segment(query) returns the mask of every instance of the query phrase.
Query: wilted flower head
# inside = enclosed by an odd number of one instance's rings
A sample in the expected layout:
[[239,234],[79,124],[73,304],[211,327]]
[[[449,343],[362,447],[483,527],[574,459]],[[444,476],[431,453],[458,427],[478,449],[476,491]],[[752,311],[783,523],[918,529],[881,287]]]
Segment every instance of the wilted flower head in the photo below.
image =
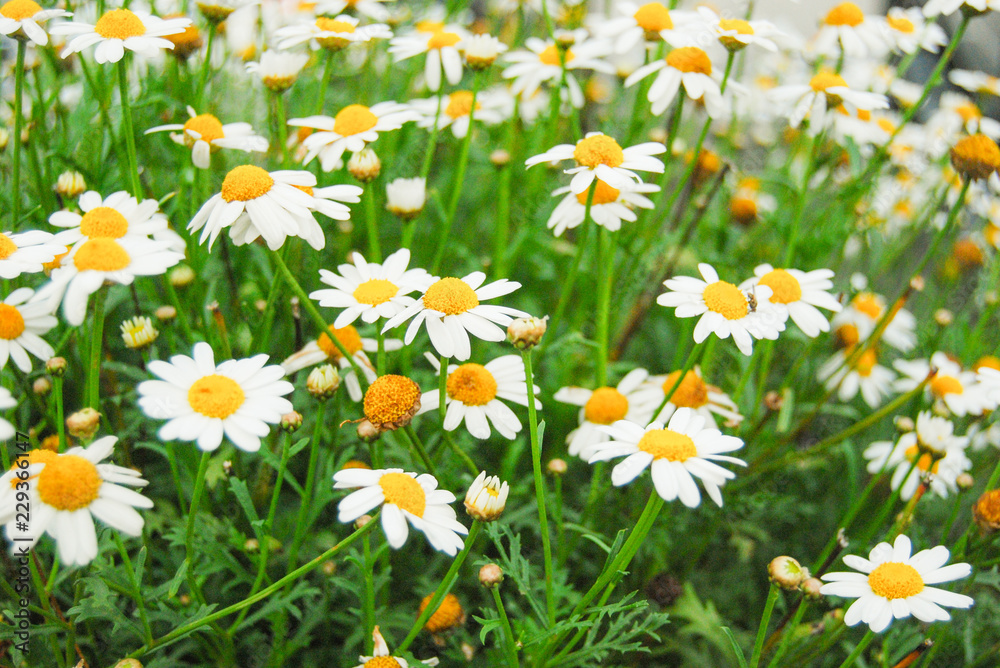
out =
[[487,522],[496,521],[503,511],[509,492],[508,484],[502,481],[496,476],[487,477],[486,472],[482,471],[469,488],[465,500],[465,506],[468,514],[477,520]]

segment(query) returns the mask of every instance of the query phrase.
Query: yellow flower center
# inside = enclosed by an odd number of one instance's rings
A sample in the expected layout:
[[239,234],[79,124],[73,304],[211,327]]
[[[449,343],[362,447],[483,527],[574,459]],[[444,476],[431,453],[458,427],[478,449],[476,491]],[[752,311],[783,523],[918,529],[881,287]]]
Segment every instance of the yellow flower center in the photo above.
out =
[[873,293],[861,293],[852,300],[852,304],[856,310],[867,316],[873,320],[879,320],[883,311],[883,307],[879,299]]
[[974,103],[965,103],[956,106],[953,110],[960,116],[965,123],[978,120],[982,118],[982,112]]
[[616,389],[611,387],[602,387],[595,390],[585,405],[584,409],[585,419],[593,424],[609,425],[625,418],[629,408],[628,399]]
[[92,239],[97,238],[105,238],[116,239],[125,236],[128,230],[128,222],[120,212],[110,207],[98,206],[89,211],[81,218],[80,230],[83,235]]
[[0,7],[0,15],[12,20],[19,21],[33,16],[43,8],[32,0],[11,0]]
[[902,33],[911,34],[915,32],[915,25],[908,18],[901,16],[887,16],[887,22],[890,28]]
[[[454,119],[469,115],[472,109],[472,93],[469,91],[459,91],[452,93],[449,97],[449,102],[444,111],[446,115]],[[477,101],[475,109],[480,110],[481,106]]]
[[[43,463],[47,464],[55,460],[58,456],[56,452],[48,449],[44,449],[44,442],[42,449],[33,449],[27,452],[26,455],[29,466],[33,464]],[[38,476],[32,476],[24,480],[14,475],[10,481],[11,488],[16,490],[18,484],[37,477]],[[16,471],[18,467],[16,463],[11,466],[11,471]]]
[[268,172],[262,168],[250,165],[244,165],[235,168],[227,173],[222,185],[221,192],[222,199],[227,202],[240,201],[246,202],[257,198],[269,192],[275,182]]
[[[594,205],[606,204],[616,202],[620,194],[620,191],[610,186],[598,178],[594,187],[594,193],[592,203]],[[585,206],[588,198],[588,190],[583,191],[575,196],[580,204]]]
[[959,380],[951,376],[943,375],[937,375],[930,383],[930,388],[935,396],[941,398],[948,394],[963,394],[964,390],[963,386]]
[[686,73],[698,73],[709,75],[712,73],[712,64],[710,59],[705,51],[697,47],[683,47],[672,50],[666,57],[666,61],[669,66]]
[[192,409],[196,412],[211,418],[225,419],[236,412],[245,402],[245,393],[239,384],[229,377],[213,374],[201,378],[194,382],[188,392],[187,398]]
[[876,120],[876,123],[881,130],[887,133],[892,133],[896,131],[896,126],[893,122],[886,118],[880,118]]
[[[184,55],[188,55],[197,49],[201,47],[202,43],[200,32],[195,24],[191,24],[182,32],[163,37],[175,45],[174,52]],[[165,15],[164,18],[183,18],[182,14]]]
[[316,26],[323,31],[339,33],[355,33],[355,28],[351,23],[328,18],[326,17],[319,17],[316,21]]
[[372,306],[376,306],[386,302],[397,295],[399,289],[395,284],[388,280],[384,279],[369,279],[358,286],[352,294],[355,299],[360,303]]
[[112,239],[106,238],[94,238],[85,242],[73,256],[73,263],[79,271],[93,270],[109,272],[123,269],[131,265],[131,259],[126,250],[118,243]]
[[5,233],[0,233],[0,260],[4,260],[10,257],[15,252],[19,249],[17,246]]
[[[689,370],[671,397],[670,402],[678,407],[685,407],[696,409],[708,404],[708,385],[693,371]],[[665,395],[675,386],[681,371],[675,371],[668,375],[662,386]]]
[[424,307],[433,310],[449,315],[456,315],[467,312],[479,305],[479,300],[474,290],[466,283],[459,278],[447,277],[439,280],[429,287],[422,298]]
[[[545,65],[556,66],[560,66],[560,62],[559,51],[555,45],[549,45],[538,56],[541,63]],[[567,49],[564,55],[567,64],[575,58],[575,54],[569,49]]]
[[418,517],[422,517],[426,507],[426,495],[419,483],[411,476],[404,473],[391,472],[381,476],[379,483],[387,504],[392,504]]
[[916,469],[934,474],[938,474],[941,456],[937,457],[921,448],[919,444],[909,447],[905,452],[906,461],[912,462],[916,461]]
[[624,161],[623,151],[615,139],[609,136],[601,134],[586,138],[577,142],[573,155],[574,159],[578,164],[592,169],[602,164],[613,168],[621,165]]
[[143,36],[146,32],[146,28],[137,15],[126,9],[116,9],[106,12],[97,22],[94,29],[97,34],[107,39],[114,38],[124,40],[131,37]]
[[811,78],[810,85],[813,90],[818,93],[824,93],[829,87],[847,87],[846,81],[839,75],[834,72],[827,70],[823,70]]
[[446,386],[447,393],[451,398],[469,406],[479,406],[486,405],[496,397],[498,384],[491,372],[481,365],[472,363],[460,365],[455,371],[448,375]]
[[0,304],[0,339],[9,340],[17,339],[25,331],[25,323],[23,317],[16,307],[6,304]]
[[370,659],[364,663],[364,668],[401,668],[401,666],[395,658],[391,656],[378,656]]
[[[439,633],[459,625],[464,614],[461,604],[455,595],[449,593],[442,600],[439,606],[427,621],[424,627],[429,633]],[[423,599],[419,608],[420,613],[424,612],[434,594],[432,593]]]
[[839,5],[830,11],[824,19],[825,25],[840,26],[849,26],[854,27],[864,22],[864,15],[861,9],[854,3],[847,2]]
[[37,489],[40,499],[46,504],[60,511],[74,511],[88,506],[98,497],[98,493],[103,481],[95,465],[83,457],[75,455],[58,456],[47,462],[38,476]]
[[455,33],[444,31],[440,31],[432,34],[427,43],[428,49],[441,49],[445,47],[451,47],[461,41],[461,37]]
[[314,191],[313,187],[309,186],[301,185],[293,185],[294,188],[296,188],[309,195],[312,196],[314,195]]
[[635,12],[633,16],[638,26],[648,33],[657,33],[662,30],[674,29],[674,25],[668,9],[663,5],[653,1],[642,6]]
[[396,422],[408,415],[420,397],[420,388],[415,382],[405,376],[393,375],[386,375],[378,378],[370,385],[364,397],[363,406],[366,418],[372,423],[377,425]]
[[[348,325],[343,328],[336,329],[331,326],[329,329],[344,347],[352,356],[356,353],[361,350],[363,346],[361,338],[356,328],[351,325]],[[317,340],[317,344],[321,350],[325,353],[330,361],[337,361],[343,356],[340,350],[334,343],[327,333],[321,333]]]
[[983,493],[974,506],[974,515],[977,520],[986,522],[994,527],[1000,524],[1000,489],[995,489]]
[[793,277],[790,273],[783,269],[775,269],[764,275],[759,281],[760,284],[771,288],[773,293],[770,299],[772,303],[788,304],[796,302],[800,300],[802,296],[802,290],[798,280]]
[[183,129],[195,131],[201,135],[201,139],[207,142],[211,142],[218,139],[224,138],[224,133],[222,124],[214,115],[208,114],[200,114],[186,121]]
[[730,320],[736,320],[746,317],[749,311],[746,295],[736,286],[725,281],[718,281],[706,287],[703,294],[704,301],[708,309],[721,315]]
[[834,333],[841,347],[848,348],[857,344],[860,339],[860,335],[856,326],[848,323],[837,328]]
[[991,355],[987,355],[979,359],[972,367],[973,369],[977,370],[984,367],[1000,371],[1000,358]]
[[918,571],[910,565],[896,562],[886,562],[875,568],[868,576],[868,582],[874,594],[890,600],[908,598],[921,592],[924,587],[924,583]]
[[637,445],[639,449],[652,455],[656,459],[664,459],[682,462],[697,455],[697,449],[692,439],[688,436],[669,429],[660,429],[646,432]]
[[377,124],[378,118],[371,112],[367,106],[359,104],[351,104],[339,111],[335,117],[334,128],[334,132],[342,136],[347,136],[357,134],[371,129]]
[[751,35],[755,34],[753,28],[747,21],[740,19],[728,19],[722,18],[719,23],[719,27],[723,30],[728,31],[735,31],[739,34],[744,35]]
[[751,223],[757,218],[758,212],[756,203],[752,198],[746,197],[735,197],[730,200],[729,209],[730,213],[737,222],[745,225]]
[[439,21],[424,20],[416,23],[415,27],[416,31],[426,33],[434,34],[443,31],[445,24]]
[[860,376],[865,377],[869,377],[877,363],[877,358],[874,350],[866,350],[860,357],[855,364],[855,369]]

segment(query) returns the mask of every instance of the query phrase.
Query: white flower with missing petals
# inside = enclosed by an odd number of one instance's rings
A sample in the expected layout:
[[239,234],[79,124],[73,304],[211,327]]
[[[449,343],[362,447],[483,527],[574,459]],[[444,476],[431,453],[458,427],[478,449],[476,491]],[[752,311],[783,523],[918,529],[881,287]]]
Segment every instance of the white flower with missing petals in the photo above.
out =
[[525,165],[529,167],[542,163],[573,159],[577,166],[563,171],[574,176],[569,189],[574,194],[586,192],[596,178],[613,188],[624,188],[642,180],[632,170],[663,173],[664,163],[653,156],[666,152],[666,146],[657,142],[649,142],[622,149],[615,139],[600,132],[591,132],[575,144],[561,144],[526,160]]
[[242,150],[246,152],[266,152],[268,148],[268,141],[262,137],[255,134],[251,125],[243,122],[223,125],[213,114],[197,114],[193,108],[188,106],[189,120],[182,124],[172,124],[153,127],[144,133],[147,134],[164,131],[180,131],[171,134],[170,138],[176,143],[192,149],[192,163],[200,169],[209,169],[211,155],[222,148]]

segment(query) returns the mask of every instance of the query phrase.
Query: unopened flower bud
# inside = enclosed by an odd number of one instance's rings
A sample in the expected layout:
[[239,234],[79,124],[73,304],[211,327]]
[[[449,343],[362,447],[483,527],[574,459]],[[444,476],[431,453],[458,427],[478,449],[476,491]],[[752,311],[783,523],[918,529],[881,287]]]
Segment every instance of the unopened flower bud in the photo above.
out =
[[203,17],[212,25],[217,25],[221,23],[233,13],[236,7],[229,2],[223,1],[217,2],[197,2],[196,4]]
[[395,215],[405,221],[413,220],[422,212],[426,201],[426,184],[424,178],[398,178],[386,185],[387,202],[386,208]]
[[146,316],[137,316],[123,322],[120,327],[123,340],[127,348],[134,349],[142,349],[150,345],[155,341],[159,334],[158,330],[154,327],[151,319]]
[[969,180],[980,180],[988,178],[1000,168],[1000,148],[994,140],[982,133],[960,139],[951,151],[951,161],[954,168],[965,178]]
[[143,668],[143,664],[135,659],[129,658],[125,658],[114,664],[113,668]]
[[51,375],[60,377],[64,375],[67,365],[66,359],[62,357],[53,357],[46,361],[46,371]]
[[934,319],[937,324],[943,327],[951,325],[954,320],[954,315],[950,310],[942,308],[936,310],[934,313]]
[[365,514],[356,519],[354,523],[355,529],[359,530],[366,526],[373,519],[372,516]]
[[472,36],[464,40],[461,45],[464,51],[466,61],[470,69],[474,71],[484,70],[492,65],[500,54],[507,50],[507,46],[491,35],[482,34]]
[[573,46],[576,42],[576,36],[573,31],[564,30],[556,33],[554,37],[557,46],[562,49],[566,50]]
[[974,477],[970,474],[966,472],[963,472],[956,477],[956,484],[960,491],[965,491],[969,489],[974,485],[975,481]]
[[70,171],[64,172],[58,176],[55,187],[55,191],[63,198],[75,198],[86,191],[87,186],[83,175],[76,171]]
[[781,410],[784,402],[781,393],[774,391],[770,391],[765,394],[764,401],[765,407],[770,411],[775,412]]
[[357,429],[357,435],[362,441],[369,444],[374,442],[381,436],[381,431],[374,426],[371,422],[366,419],[362,419],[358,424]]
[[303,416],[299,413],[295,411],[281,415],[280,428],[288,433],[292,433],[301,427],[303,420]]
[[188,285],[194,281],[196,277],[194,270],[190,266],[181,264],[171,270],[168,275],[168,279],[174,288],[182,288]]
[[493,166],[499,169],[504,167],[510,163],[511,157],[509,152],[504,149],[498,149],[491,152],[489,158]]
[[534,347],[539,343],[547,328],[548,315],[542,318],[531,317],[523,318],[518,318],[512,321],[508,327],[507,334],[508,341],[519,350],[529,350]]
[[363,183],[368,183],[376,179],[380,173],[382,164],[378,156],[370,147],[366,146],[361,150],[354,153],[348,162],[347,166],[350,173],[354,178]]
[[491,563],[482,566],[479,572],[479,582],[485,587],[491,589],[500,584],[504,580],[503,570],[499,565]]
[[486,472],[482,471],[473,482],[468,491],[464,502],[468,514],[476,520],[487,522],[492,522],[499,518],[504,509],[509,492],[508,484],[502,481],[496,476],[487,477]]
[[921,292],[926,288],[926,283],[923,277],[919,275],[912,277],[909,284],[912,290],[917,292]]
[[769,579],[780,587],[789,591],[797,589],[803,581],[805,577],[805,572],[802,566],[796,559],[786,556],[775,557],[769,564],[768,569]]
[[32,388],[34,393],[39,396],[45,396],[51,391],[52,383],[50,379],[46,377],[38,377],[33,383]]
[[912,432],[915,428],[915,424],[912,418],[905,416],[896,416],[893,421],[897,430],[902,433]]
[[157,308],[154,313],[157,319],[163,322],[168,322],[176,318],[177,314],[176,308],[170,305],[164,305]]
[[231,460],[226,460],[222,462],[223,473],[228,477],[232,475],[232,469],[233,465]]
[[815,600],[821,599],[820,587],[821,588],[823,584],[821,580],[813,576],[802,581],[800,585],[800,589],[806,597]]
[[263,313],[267,310],[267,301],[264,299],[258,299],[254,301],[254,307],[258,312]]
[[973,518],[982,533],[987,534],[993,533],[1000,530],[1000,489],[993,489],[982,494],[973,507]]
[[259,551],[260,545],[258,540],[254,538],[250,538],[245,541],[244,546],[244,551],[254,553]]
[[324,400],[332,397],[340,385],[341,379],[338,371],[332,364],[324,364],[313,369],[307,378],[306,386],[309,393],[320,400]]
[[66,418],[66,425],[69,432],[73,437],[88,441],[93,438],[99,427],[101,414],[93,408],[88,407],[80,410],[72,414]]
[[564,459],[556,458],[549,461],[547,465],[547,469],[550,474],[560,476],[565,474],[568,468],[567,462]]

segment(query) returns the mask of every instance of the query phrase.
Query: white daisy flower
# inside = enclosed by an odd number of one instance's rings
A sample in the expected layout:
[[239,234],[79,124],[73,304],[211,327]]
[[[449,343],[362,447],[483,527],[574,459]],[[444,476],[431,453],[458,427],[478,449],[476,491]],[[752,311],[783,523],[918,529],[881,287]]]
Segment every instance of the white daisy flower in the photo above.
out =
[[395,0],[321,0],[315,5],[314,12],[318,15],[339,15],[344,11],[348,9],[352,10],[375,21],[384,21],[390,18],[390,13],[383,3]]
[[359,316],[366,323],[374,323],[380,318],[392,318],[417,301],[408,294],[417,291],[424,292],[435,279],[422,268],[407,269],[411,254],[408,249],[400,249],[391,255],[382,263],[367,262],[359,252],[352,253],[351,262],[337,266],[339,274],[324,269],[320,269],[321,282],[333,288],[313,291],[309,296],[324,307],[344,309],[333,323],[333,328],[342,328],[356,321]]
[[948,146],[952,145],[965,134],[985,134],[996,141],[1000,138],[1000,122],[983,114],[981,108],[965,94],[945,91],[941,94],[938,108],[927,122],[927,128],[939,135]]
[[[927,21],[920,8],[914,7],[907,8],[897,7],[891,7],[884,21],[878,22],[884,38],[895,51],[910,54],[915,53],[919,48],[935,54],[948,43],[948,37],[943,28],[936,23]],[[956,70],[950,73],[953,81]]]
[[242,450],[255,453],[260,447],[260,438],[268,434],[268,424],[279,424],[282,415],[294,410],[291,402],[282,397],[294,391],[292,384],[284,380],[285,370],[277,365],[266,365],[269,356],[263,354],[240,360],[228,360],[217,365],[212,348],[206,343],[200,342],[194,345],[193,356],[175,355],[167,362],[157,360],[148,363],[147,369],[161,380],[144,381],[137,386],[140,408],[150,418],[167,420],[157,434],[161,440],[196,441],[199,449],[209,452],[217,449],[225,437]]
[[817,374],[818,379],[823,382],[828,390],[837,389],[839,399],[844,402],[852,400],[860,391],[865,402],[870,408],[877,408],[891,392],[895,374],[889,369],[878,364],[875,351],[871,349],[866,351],[849,367],[845,365],[852,352],[850,347],[837,352],[821,366]]
[[526,168],[538,164],[573,159],[577,166],[563,171],[574,175],[570,187],[571,192],[575,194],[586,192],[595,179],[599,179],[609,186],[620,189],[642,180],[632,170],[660,173],[664,170],[664,162],[652,156],[664,153],[667,149],[662,143],[649,142],[622,149],[615,139],[600,132],[591,132],[575,144],[560,144],[541,154],[533,156],[525,161]]
[[412,178],[398,178],[386,184],[386,209],[403,220],[410,221],[417,217],[422,211],[426,203],[426,179],[418,177]]
[[[535,37],[528,37],[525,42],[526,49],[517,49],[505,55],[503,61],[510,64],[503,70],[502,78],[512,80],[510,92],[524,100],[534,97],[544,82],[557,86],[562,82],[563,72],[558,48],[552,40],[544,41]],[[576,70],[591,70],[607,74],[615,74],[615,67],[604,59],[609,53],[610,47],[604,40],[588,40],[586,31],[581,30],[574,33],[574,43],[564,54],[566,74],[565,81],[569,101],[575,108],[582,108],[585,101],[584,93],[572,72]],[[560,90],[560,101],[568,97]]]
[[661,2],[650,2],[640,5],[636,3],[622,0],[614,3],[614,9],[619,16],[600,20],[593,28],[598,36],[612,41],[615,53],[621,54],[627,52],[638,45],[665,40],[672,43],[689,37],[691,29],[702,23],[698,14],[688,11],[670,10]]
[[31,372],[32,365],[29,353],[44,362],[54,355],[54,349],[41,337],[58,324],[58,320],[51,315],[44,302],[31,301],[35,293],[31,288],[20,288],[12,292],[0,305],[0,369],[4,369],[9,357],[23,373]]
[[480,304],[480,302],[509,294],[522,284],[502,279],[483,286],[486,276],[483,272],[474,272],[462,278],[451,277],[437,278],[424,292],[421,298],[388,320],[383,328],[383,333],[405,322],[411,320],[403,340],[408,346],[414,339],[421,324],[425,323],[428,335],[433,346],[439,355],[462,361],[468,360],[471,355],[470,334],[482,340],[497,342],[505,339],[507,333],[496,325],[506,326],[516,317],[529,317],[527,313],[510,307]]
[[436,25],[434,32],[425,32],[419,29],[407,34],[394,37],[390,40],[389,53],[394,56],[394,62],[399,62],[421,54],[426,54],[424,73],[427,86],[433,92],[437,92],[441,87],[442,70],[449,84],[457,86],[462,76],[462,57],[457,46],[464,40],[469,37],[469,33],[458,25],[450,24],[445,26]]
[[267,50],[262,54],[259,62],[250,62],[246,64],[246,71],[259,77],[264,86],[277,93],[283,92],[292,86],[309,60],[309,54],[301,54],[284,51]]
[[725,18],[708,7],[702,6],[697,10],[703,20],[722,45],[729,51],[738,51],[751,45],[756,45],[775,53],[778,49],[778,45],[770,38],[784,36],[771,22],[757,20],[751,21],[735,18]]
[[873,16],[866,16],[857,4],[850,2],[842,2],[828,12],[821,22],[819,31],[807,46],[810,52],[830,58],[839,58],[842,54],[854,58],[863,58],[869,55],[882,55],[888,48],[882,37],[878,20]]
[[67,252],[67,247],[61,243],[50,233],[36,230],[30,230],[19,233],[8,232],[4,233],[0,232],[0,278],[7,279],[13,279],[25,273],[35,273],[43,271],[43,265],[51,262],[58,256]]
[[864,457],[869,460],[867,470],[873,474],[895,468],[890,483],[893,490],[901,489],[900,498],[905,501],[912,497],[924,476],[930,476],[929,490],[942,497],[957,492],[957,476],[971,469],[972,464],[963,451],[970,440],[966,437],[956,437],[953,432],[954,426],[950,420],[933,416],[930,412],[924,411],[918,415],[915,430],[902,434],[896,442],[882,441],[872,443],[864,452]]
[[627,88],[654,73],[659,72],[648,92],[647,99],[652,105],[651,110],[654,115],[662,115],[675,99],[682,84],[688,97],[693,100],[703,100],[706,111],[711,118],[718,118],[728,113],[728,108],[723,99],[719,81],[714,71],[712,62],[707,52],[697,46],[683,46],[672,50],[662,59],[658,59],[637,69],[623,83]]
[[552,397],[557,401],[581,407],[578,417],[579,426],[568,434],[566,439],[569,454],[588,460],[598,445],[611,439],[599,428],[623,420],[638,424],[648,424],[663,397],[662,391],[645,383],[649,374],[645,369],[637,368],[625,375],[615,387],[602,387],[594,390],[573,386],[560,388]]
[[61,9],[44,9],[33,0],[9,0],[0,7],[0,33],[16,39],[24,37],[38,45],[45,46],[48,42],[48,35],[39,24],[55,17],[67,17],[72,15]]
[[[144,520],[134,508],[153,508],[153,501],[124,486],[143,487],[148,484],[137,471],[112,464],[100,463],[110,456],[118,439],[112,435],[95,440],[88,448],[75,447],[62,454],[46,450],[32,450],[28,456],[30,464],[27,469],[15,468],[0,477],[0,522],[6,525],[6,535],[15,545],[33,548],[43,533],[48,533],[56,542],[61,563],[70,566],[85,566],[98,555],[98,544],[94,521],[95,517],[119,532],[132,536],[141,536]],[[15,509],[16,491],[28,491],[30,512],[27,531],[19,530]],[[28,472],[27,490],[14,488],[21,485],[17,472]]]
[[202,169],[209,169],[211,155],[222,148],[236,149],[248,152],[267,152],[269,142],[264,138],[255,134],[251,125],[243,122],[223,125],[213,114],[197,114],[193,108],[188,105],[187,110],[190,117],[185,123],[158,126],[147,130],[145,134],[166,131],[180,131],[169,135],[174,142],[192,149],[192,161],[195,166]]
[[932,368],[937,370],[936,376],[924,388],[925,397],[944,405],[949,413],[959,417],[967,415],[979,415],[993,404],[977,382],[977,374],[973,371],[962,370],[961,364],[951,359],[945,352],[938,351],[933,354],[929,360],[922,359],[912,360],[896,360],[893,365],[902,375],[895,382],[894,386],[897,392],[904,393],[915,389],[929,374]]
[[381,522],[389,545],[397,550],[404,545],[408,536],[408,523],[425,534],[432,548],[454,557],[464,545],[461,535],[467,535],[468,529],[456,520],[456,511],[448,505],[457,499],[451,492],[437,489],[438,481],[431,475],[405,472],[401,469],[366,470],[362,469],[344,469],[333,475],[334,489],[362,488],[346,496],[338,505],[338,520],[345,523],[351,522],[382,505]]
[[949,620],[951,615],[940,606],[968,609],[975,601],[970,597],[929,586],[966,577],[972,572],[968,563],[957,563],[945,566],[950,554],[946,547],[940,546],[921,551],[911,556],[911,541],[906,535],[898,535],[892,546],[884,542],[877,545],[870,553],[868,559],[853,555],[844,555],[843,562],[860,573],[838,572],[824,574],[821,579],[826,582],[820,589],[820,594],[858,599],[848,608],[843,621],[848,627],[863,622],[875,633],[884,631],[894,619],[904,619],[910,616],[927,623]]
[[72,246],[83,240],[101,238],[113,239],[158,237],[170,227],[166,216],[158,211],[159,203],[154,199],[145,199],[140,202],[125,191],[118,191],[103,198],[96,191],[88,191],[79,196],[78,205],[83,214],[65,210],[53,213],[48,220],[51,225],[67,229],[56,234],[56,241]]
[[693,508],[700,504],[701,495],[694,479],[699,478],[710,498],[721,508],[723,502],[720,489],[728,479],[735,478],[735,474],[714,462],[724,462],[745,466],[745,461],[723,454],[743,448],[743,441],[736,437],[721,434],[717,429],[705,429],[706,419],[690,409],[682,408],[675,412],[666,426],[660,422],[653,422],[644,428],[634,423],[624,420],[599,428],[613,439],[598,445],[588,461],[592,463],[625,456],[625,460],[617,464],[612,471],[612,481],[615,486],[626,485],[649,467],[655,490],[666,502],[679,498],[686,507]]
[[[598,178],[595,186],[590,215],[594,223],[612,232],[619,230],[623,221],[636,222],[637,216],[634,209],[653,209],[654,203],[644,195],[660,191],[659,185],[628,182],[620,188],[613,188]],[[574,194],[570,186],[553,190],[552,196],[566,195],[557,205],[548,219],[547,226],[558,238],[566,229],[573,229],[582,224],[586,216],[586,204],[589,190]]]
[[[5,388],[0,388],[0,411],[4,411],[15,407],[18,402],[13,397],[9,390]],[[16,429],[6,420],[0,417],[0,441],[4,441],[8,440],[16,435]],[[2,491],[2,482],[0,482],[0,491]]]
[[[513,440],[522,427],[517,415],[501,399],[524,406],[528,405],[527,387],[523,359],[518,355],[506,355],[488,362],[485,366],[473,363],[448,366],[446,386],[446,403],[447,409],[444,424],[444,430],[453,431],[463,422],[471,435],[478,439],[485,440],[491,437],[490,423],[505,438]],[[439,410],[440,392],[435,389],[424,393],[421,398],[421,407],[417,414]],[[440,373],[440,364],[431,354],[424,353],[436,372]],[[541,402],[535,399],[536,409],[541,410]],[[539,393],[539,388],[534,385],[534,393]]]
[[343,168],[343,155],[345,151],[358,152],[377,139],[380,133],[399,129],[406,122],[417,120],[420,116],[406,105],[387,100],[370,107],[360,104],[352,104],[343,108],[333,117],[319,116],[291,119],[288,125],[316,130],[307,136],[301,144],[307,150],[302,164],[307,164],[319,155],[322,170],[326,172]]
[[162,49],[173,49],[174,44],[163,37],[180,33],[193,23],[189,18],[162,19],[141,11],[136,12],[126,9],[114,9],[104,13],[94,25],[82,23],[68,22],[54,26],[50,31],[52,35],[75,35],[59,54],[63,58],[97,44],[94,56],[97,63],[115,63],[122,59],[126,49],[147,57],[153,57]]
[[926,17],[935,17],[941,15],[949,16],[960,9],[980,13],[984,13],[991,10],[1000,11],[1000,0],[929,0],[924,6],[922,11]]
[[[471,91],[461,90],[437,97],[414,100],[409,103],[411,107],[420,117],[417,121],[418,128],[434,128],[436,119],[438,130],[450,127],[454,137],[461,139],[467,134],[473,116]],[[505,99],[488,91],[482,91],[476,97],[476,105],[474,113],[475,121],[480,124],[495,125],[503,121],[506,115],[501,111],[507,103]],[[439,102],[441,106],[439,114],[438,109]]]
[[[380,632],[378,625],[375,625],[373,633],[374,647],[372,656],[359,656],[359,664],[354,668],[375,668],[380,664],[392,667],[397,666],[400,668],[411,668],[407,660],[401,657],[395,657],[390,654],[387,644]],[[437,666],[439,661],[436,657],[428,659],[420,660],[421,664],[429,666]],[[367,2],[370,0],[362,0],[358,4]],[[346,0],[333,0],[338,2],[342,2]],[[382,657],[387,660],[381,661]]]
[[[739,413],[738,407],[727,394],[717,387],[706,383],[702,375],[700,367],[696,365],[693,369],[688,371],[682,381],[658,415],[651,418],[658,422],[666,422],[678,408],[689,408],[706,419],[706,424],[717,424],[719,418],[723,418],[728,426],[738,426],[745,417]],[[658,406],[674,387],[680,375],[680,369],[665,375],[651,376],[644,384],[643,388],[649,387],[658,389],[656,405]]]
[[[853,345],[868,338],[873,332],[878,322],[885,315],[886,303],[882,296],[869,292],[859,292],[840,313],[835,314],[831,320],[831,326],[841,341],[846,345]],[[910,311],[900,307],[892,317],[885,329],[880,340],[904,353],[913,349],[916,344],[916,319]]]
[[1000,96],[1000,78],[978,71],[955,69],[949,72],[949,80],[954,84],[962,88],[971,93],[982,94],[988,94],[996,96]]
[[820,70],[807,84],[795,84],[776,87],[769,94],[772,100],[782,108],[782,114],[787,117],[792,128],[797,128],[804,120],[809,119],[809,133],[816,135],[831,123],[832,112],[841,109],[855,116],[859,110],[869,111],[888,108],[889,104],[885,95],[855,90],[850,87],[844,77],[829,70]]
[[973,452],[978,452],[988,447],[991,447],[1000,449],[1000,422],[996,422],[986,425],[986,419],[982,419],[970,424],[965,435],[969,440],[969,446]]
[[694,330],[694,343],[701,343],[713,332],[721,339],[731,336],[743,355],[752,355],[752,338],[776,340],[780,331],[784,331],[784,322],[780,314],[771,304],[772,289],[763,285],[756,288],[756,307],[751,309],[750,296],[735,285],[719,279],[717,272],[707,263],[699,263],[699,270],[704,280],[691,277],[680,277],[669,279],[663,283],[670,291],[659,296],[656,303],[668,307],[675,307],[675,317],[690,317],[701,316]]
[[321,48],[331,51],[337,51],[353,43],[369,42],[374,39],[390,39],[393,34],[388,25],[380,23],[366,25],[359,27],[359,19],[341,14],[332,19],[325,16],[319,16],[314,20],[280,28],[274,32],[273,38],[278,49],[285,50],[307,42],[313,50]]
[[769,301],[784,319],[790,317],[807,336],[814,339],[821,332],[829,332],[830,325],[826,318],[816,307],[818,306],[838,313],[842,308],[837,298],[828,292],[833,286],[831,279],[834,275],[834,271],[822,269],[805,272],[795,269],[775,269],[771,264],[763,264],[756,267],[754,271],[755,277],[743,282],[739,287],[745,291],[751,291],[757,286],[763,285],[773,290]]
[[996,369],[985,366],[978,367],[978,371],[977,379],[981,387],[985,389],[989,400],[994,404],[1000,403],[1000,372]]

